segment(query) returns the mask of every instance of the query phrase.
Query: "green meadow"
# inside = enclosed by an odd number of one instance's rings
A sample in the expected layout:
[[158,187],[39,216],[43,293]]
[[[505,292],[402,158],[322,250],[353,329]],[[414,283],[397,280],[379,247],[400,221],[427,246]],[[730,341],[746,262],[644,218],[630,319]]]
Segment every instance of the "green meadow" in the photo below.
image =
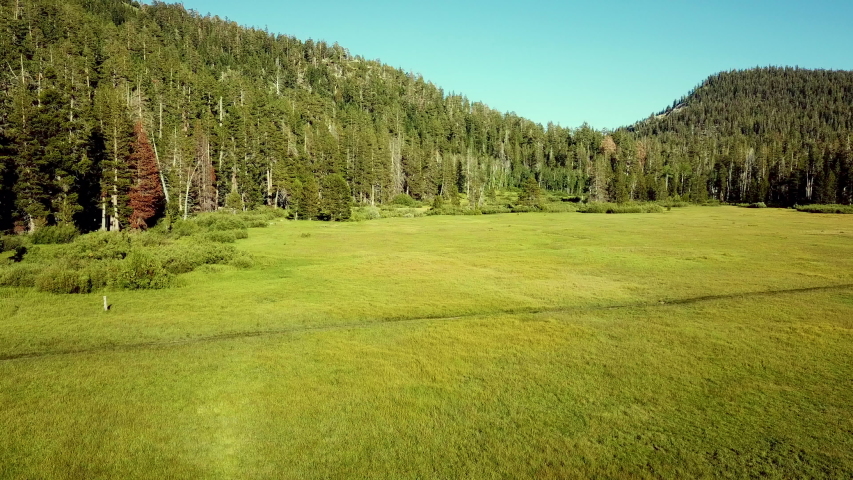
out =
[[[254,266],[207,265],[177,277],[175,287],[159,290],[109,290],[88,294],[60,295],[19,288],[0,288],[0,479],[187,478],[851,478],[853,474],[853,216],[800,213],[794,210],[696,206],[649,214],[538,213],[397,218],[341,223],[277,220],[233,244],[253,258]],[[111,310],[104,313],[102,295],[107,295]]]

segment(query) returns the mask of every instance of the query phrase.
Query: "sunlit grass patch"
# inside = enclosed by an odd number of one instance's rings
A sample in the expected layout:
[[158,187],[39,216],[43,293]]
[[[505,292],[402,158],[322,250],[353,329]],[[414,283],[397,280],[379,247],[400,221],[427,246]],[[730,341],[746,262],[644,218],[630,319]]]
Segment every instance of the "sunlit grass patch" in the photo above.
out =
[[[853,339],[853,248],[847,216],[803,215],[791,210],[689,207],[657,215],[508,214],[379,219],[375,221],[339,223],[276,221],[227,246],[254,259],[252,266],[208,265],[178,275],[172,289],[107,290],[93,294],[55,295],[28,288],[0,287],[0,478],[567,478],[686,478],[709,477],[846,478],[853,472],[851,363],[848,356]],[[192,236],[181,241],[188,259],[195,245]],[[113,308],[102,311],[103,293]]]

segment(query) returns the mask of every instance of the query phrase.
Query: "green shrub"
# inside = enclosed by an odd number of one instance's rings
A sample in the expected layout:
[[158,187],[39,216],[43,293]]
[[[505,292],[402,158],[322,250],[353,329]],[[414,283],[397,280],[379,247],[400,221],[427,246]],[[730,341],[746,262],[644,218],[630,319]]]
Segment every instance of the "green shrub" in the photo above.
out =
[[[21,287],[34,287],[42,291],[58,293],[84,293],[107,287],[123,289],[140,289],[163,288],[170,285],[174,275],[188,272],[205,265],[230,264],[240,268],[250,268],[253,264],[252,258],[225,244],[249,237],[244,221],[229,215],[210,214],[200,220],[209,230],[196,224],[196,220],[187,221],[177,220],[172,225],[179,234],[168,234],[165,227],[144,232],[96,232],[78,237],[70,244],[47,247],[31,246],[24,262],[0,266],[0,286]],[[28,243],[31,238],[2,237],[3,245]],[[257,212],[250,221],[264,222],[270,212]],[[172,238],[184,236],[181,232],[192,233],[190,239],[183,241]],[[225,226],[241,227],[231,230],[221,230]],[[26,253],[26,247],[19,245],[19,249]]]
[[171,273],[185,273],[205,264],[226,264],[238,255],[238,251],[233,246],[207,241],[199,241],[192,244],[183,243],[177,244],[158,250],[157,254],[162,265]]
[[129,254],[126,259],[121,262],[121,268],[115,282],[115,287],[126,289],[156,289],[168,287],[171,276],[163,267],[158,258],[151,254],[141,251],[134,251]]
[[55,265],[45,269],[38,274],[35,279],[35,287],[41,291],[59,294],[89,293],[92,289],[91,281],[86,274],[73,269],[62,266]]
[[196,234],[200,232],[201,228],[196,222],[187,220],[177,220],[171,224],[170,234],[175,238],[179,238]]
[[361,221],[374,220],[382,218],[380,211],[380,209],[372,206],[354,208],[351,215],[350,220],[355,221]]
[[227,263],[237,268],[246,269],[253,267],[254,263],[252,259],[249,255],[245,254],[238,254]]
[[267,207],[263,207],[256,210],[252,212],[260,214],[266,216],[270,220],[285,218],[287,214],[286,210],[279,208]]
[[88,281],[91,291],[98,290],[110,286],[115,285],[122,274],[123,262],[118,260],[100,260],[102,261],[91,262],[81,270],[81,275],[85,277]]
[[464,213],[463,209],[461,207],[454,205],[445,203],[441,208],[434,208],[427,211],[425,215],[460,215]]
[[205,233],[202,238],[209,241],[213,242],[222,243],[234,243],[237,238],[234,231],[211,231]]
[[79,231],[72,225],[58,225],[56,226],[45,226],[37,229],[30,235],[33,243],[36,244],[60,244],[69,243],[79,236]]
[[242,219],[245,225],[249,228],[265,228],[269,226],[269,220],[264,216],[253,215],[251,216],[244,216]]
[[130,236],[124,232],[94,232],[79,237],[63,251],[68,258],[88,260],[123,259],[131,252],[132,248]]
[[794,207],[795,209],[802,212],[813,213],[836,214],[853,214],[853,206],[849,205],[825,204],[813,204],[804,206],[796,205]]
[[43,267],[38,265],[23,263],[15,263],[7,266],[0,266],[0,286],[11,287],[34,287],[36,279]]
[[397,195],[391,200],[390,204],[395,205],[413,208],[419,206],[419,202],[418,202],[406,193],[402,193]]
[[480,209],[482,214],[486,215],[491,214],[508,213],[512,210],[504,206],[485,206]]
[[168,238],[163,233],[149,230],[148,231],[132,233],[129,238],[133,247],[141,246],[142,247],[159,247],[164,245],[168,242]]
[[560,213],[575,212],[579,209],[576,202],[558,203],[554,203],[546,203],[541,206],[542,211],[552,213]]
[[248,228],[246,224],[237,214],[221,213],[211,213],[207,214],[201,215],[195,219],[195,222],[204,229],[210,231],[224,231],[242,229]]
[[15,250],[19,247],[25,247],[29,244],[27,236],[21,235],[2,235],[0,238],[0,252],[10,251]]
[[523,213],[534,212],[539,211],[539,208],[535,206],[525,205],[513,205],[510,210],[514,213]]
[[579,207],[577,211],[581,213],[595,213],[616,214],[639,213],[660,213],[664,212],[664,208],[660,205],[653,203],[629,204],[621,204],[601,202],[594,202],[585,204]]
[[669,199],[671,200],[667,200],[659,202],[658,203],[660,206],[668,208],[684,208],[689,206],[689,203],[681,200]]
[[197,266],[192,263],[191,259],[174,256],[170,256],[165,260],[161,262],[164,270],[171,274],[176,275],[193,271]]
[[381,209],[381,215],[386,218],[407,217],[405,218],[420,217],[424,215],[424,213],[418,209],[414,208],[386,208]]
[[756,202],[748,205],[747,208],[765,208],[767,207],[765,203],[763,202]]

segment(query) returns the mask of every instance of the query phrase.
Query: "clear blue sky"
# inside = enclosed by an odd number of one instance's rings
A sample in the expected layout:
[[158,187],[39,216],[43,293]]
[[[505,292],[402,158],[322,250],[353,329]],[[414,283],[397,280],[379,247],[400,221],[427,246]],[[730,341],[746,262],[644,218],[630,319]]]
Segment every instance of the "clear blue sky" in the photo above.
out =
[[596,128],[613,128],[628,124],[661,110],[711,74],[723,70],[772,65],[797,65],[801,67],[853,70],[853,0],[708,1],[704,2],[658,1],[487,1],[443,0],[411,2],[383,0],[367,2],[336,0],[317,2],[301,0],[184,0],[185,7],[298,38],[337,42],[354,54],[418,73],[448,92],[458,92],[501,111],[510,111],[544,124],[550,121],[570,128],[586,122]]

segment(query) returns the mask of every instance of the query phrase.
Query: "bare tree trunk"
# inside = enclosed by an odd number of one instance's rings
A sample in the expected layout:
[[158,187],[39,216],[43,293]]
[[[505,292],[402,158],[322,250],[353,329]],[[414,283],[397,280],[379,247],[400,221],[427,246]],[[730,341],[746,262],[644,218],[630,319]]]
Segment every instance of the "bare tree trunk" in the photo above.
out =
[[170,202],[168,190],[162,170],[162,166],[160,162],[157,147],[156,142],[152,137],[151,141],[155,155],[155,159],[157,164],[158,171],[162,186],[166,203]]
[[402,193],[404,180],[402,166],[402,139],[399,134],[394,138],[390,139],[389,144],[390,159],[391,163],[392,183],[393,194],[397,194]]
[[272,183],[271,170],[272,169],[268,168],[266,173],[267,181],[267,187],[266,192],[267,202],[268,206],[272,200]]
[[188,217],[188,206],[189,194],[191,182],[187,181],[186,189],[184,197],[184,207],[183,218],[185,221]]
[[114,165],[113,169],[114,177],[112,200],[112,204],[113,210],[110,219],[110,230],[115,231],[120,230],[120,226],[118,208],[118,190],[117,186],[118,182],[118,171],[117,167],[119,159],[118,158],[118,151],[117,128],[114,124]]

